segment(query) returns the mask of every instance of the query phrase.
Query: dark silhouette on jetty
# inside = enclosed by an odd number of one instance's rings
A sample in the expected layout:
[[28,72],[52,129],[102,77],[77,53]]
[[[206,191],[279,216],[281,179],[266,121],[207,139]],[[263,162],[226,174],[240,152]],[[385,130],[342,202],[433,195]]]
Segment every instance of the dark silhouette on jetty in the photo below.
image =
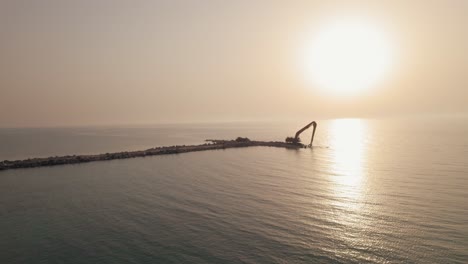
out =
[[308,147],[312,147],[312,145],[314,138],[315,133],[317,125],[318,124],[314,121],[311,122],[304,127],[296,132],[295,136],[293,137],[287,137],[285,141],[285,142],[295,144],[300,144],[301,140],[299,136],[300,136],[300,134],[312,126],[313,126],[313,130],[310,143],[308,146]]
[[[270,141],[253,141],[248,138],[239,137],[234,140],[205,140],[208,142],[200,145],[181,145],[162,147],[158,147],[140,151],[129,151],[110,153],[91,155],[77,155],[59,156],[44,158],[37,158],[12,161],[7,160],[3,161],[0,161],[0,170],[16,169],[21,168],[28,168],[84,163],[98,161],[102,161],[120,159],[124,159],[149,156],[175,154],[200,151],[226,149],[231,148],[254,147],[275,147],[293,149],[311,147],[315,133],[316,125],[314,121],[297,132],[293,140],[289,140],[291,137],[286,138],[286,142]],[[310,127],[314,123],[314,128],[310,145],[301,145],[299,136],[303,131]]]

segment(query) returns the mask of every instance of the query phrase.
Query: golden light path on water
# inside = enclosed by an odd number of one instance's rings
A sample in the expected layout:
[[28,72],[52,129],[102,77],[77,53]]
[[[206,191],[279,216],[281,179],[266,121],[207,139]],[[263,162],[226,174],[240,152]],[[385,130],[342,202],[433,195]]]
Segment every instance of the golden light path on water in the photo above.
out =
[[345,254],[345,256],[356,254],[351,248],[366,248],[380,242],[368,238],[366,234],[372,229],[373,223],[365,215],[369,213],[366,204],[366,183],[368,179],[367,162],[368,157],[367,147],[369,133],[366,121],[358,119],[339,119],[331,122],[329,131],[330,164],[330,176],[331,190],[334,196],[330,205],[333,212],[333,217],[332,221],[336,223],[341,227],[336,230],[335,236],[340,239],[347,249],[340,252],[335,252],[335,254]]
[[337,199],[335,201],[337,206],[346,208],[350,210],[357,210],[362,204],[363,194],[367,173],[365,166],[365,162],[368,158],[367,153],[367,148],[366,144],[368,131],[366,122],[359,119],[339,119],[331,122],[330,126],[329,145],[332,152],[331,159],[331,181],[333,184],[333,189]]

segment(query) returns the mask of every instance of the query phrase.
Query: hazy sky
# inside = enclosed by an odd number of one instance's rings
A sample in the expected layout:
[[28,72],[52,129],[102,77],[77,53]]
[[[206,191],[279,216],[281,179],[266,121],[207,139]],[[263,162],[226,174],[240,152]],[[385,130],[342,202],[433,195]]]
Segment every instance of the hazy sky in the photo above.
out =
[[[268,120],[294,118],[305,118],[402,116],[424,114],[464,114],[468,112],[468,1],[271,1],[179,1],[175,0],[155,1],[44,0],[40,1],[0,0],[0,127],[177,122],[232,120]],[[384,79],[367,92],[350,97],[325,96],[314,83],[305,81],[300,59],[308,52],[306,43],[325,21],[347,16],[360,17],[375,25],[388,35],[396,52],[394,65]]]

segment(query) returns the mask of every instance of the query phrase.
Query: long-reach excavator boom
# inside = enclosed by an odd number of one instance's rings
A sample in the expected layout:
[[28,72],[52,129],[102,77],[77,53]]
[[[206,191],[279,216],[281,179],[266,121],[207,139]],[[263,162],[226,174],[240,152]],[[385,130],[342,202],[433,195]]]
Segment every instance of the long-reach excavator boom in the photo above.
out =
[[294,140],[297,142],[299,142],[299,138],[300,134],[312,126],[313,126],[313,130],[311,140],[309,145],[307,146],[311,147],[314,139],[315,132],[317,125],[318,124],[314,121],[313,121],[301,129],[296,132]]

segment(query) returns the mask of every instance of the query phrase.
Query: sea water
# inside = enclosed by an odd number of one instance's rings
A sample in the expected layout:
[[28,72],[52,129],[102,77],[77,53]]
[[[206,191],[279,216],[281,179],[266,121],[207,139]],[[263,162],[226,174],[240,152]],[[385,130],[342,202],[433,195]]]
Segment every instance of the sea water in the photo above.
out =
[[[462,119],[440,120],[373,120],[345,119],[339,120],[319,121],[313,148],[295,150],[265,147],[219,150],[51,167],[0,171],[0,263],[468,263],[468,121]],[[300,123],[233,123],[108,127],[0,129],[0,161],[71,154],[89,154],[143,149],[159,146],[182,144],[199,144],[208,138],[229,139],[241,136],[262,140],[283,140],[311,120]],[[310,130],[300,136],[305,143],[309,140]]]

